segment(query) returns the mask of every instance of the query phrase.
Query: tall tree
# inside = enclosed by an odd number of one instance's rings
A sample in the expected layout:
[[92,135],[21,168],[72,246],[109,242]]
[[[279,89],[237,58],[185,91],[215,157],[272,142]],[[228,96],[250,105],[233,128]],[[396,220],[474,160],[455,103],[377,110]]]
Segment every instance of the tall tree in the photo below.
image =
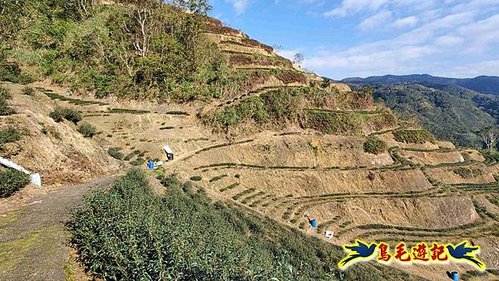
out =
[[304,57],[303,54],[299,53],[296,53],[293,60],[293,63],[299,65],[304,61]]
[[212,8],[210,4],[209,4],[207,0],[172,0],[172,4],[176,6],[191,12],[198,14],[206,15],[211,9]]
[[492,126],[488,126],[481,130],[479,133],[488,150],[493,150],[499,137],[499,129],[496,127]]

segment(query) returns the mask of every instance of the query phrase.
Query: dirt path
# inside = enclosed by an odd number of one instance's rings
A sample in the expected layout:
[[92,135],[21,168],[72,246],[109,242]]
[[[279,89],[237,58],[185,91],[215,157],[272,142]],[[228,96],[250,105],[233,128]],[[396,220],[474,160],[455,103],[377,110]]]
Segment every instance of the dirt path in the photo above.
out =
[[85,184],[67,187],[56,191],[45,194],[33,199],[25,206],[15,211],[0,216],[0,280],[65,280],[67,273],[71,271],[70,258],[70,249],[68,245],[69,236],[65,229],[64,224],[69,217],[69,210],[80,202],[83,195],[90,191],[92,187],[105,187],[112,183],[115,177],[109,177]]

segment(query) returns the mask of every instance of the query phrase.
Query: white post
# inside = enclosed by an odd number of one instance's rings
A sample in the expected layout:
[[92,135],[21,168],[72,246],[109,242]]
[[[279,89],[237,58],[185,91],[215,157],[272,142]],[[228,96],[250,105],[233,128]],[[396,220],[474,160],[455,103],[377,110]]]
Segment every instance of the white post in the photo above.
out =
[[32,174],[32,173],[21,166],[16,164],[13,162],[7,159],[0,157],[0,164],[9,168],[11,168],[26,174],[30,176],[31,183],[32,183],[37,186],[41,186],[42,184],[41,180],[41,176],[37,173]]

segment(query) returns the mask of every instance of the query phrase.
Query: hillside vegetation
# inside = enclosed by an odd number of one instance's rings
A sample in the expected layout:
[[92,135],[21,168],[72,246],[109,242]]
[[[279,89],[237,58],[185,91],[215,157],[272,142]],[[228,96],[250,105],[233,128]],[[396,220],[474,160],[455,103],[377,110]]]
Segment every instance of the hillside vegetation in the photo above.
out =
[[375,99],[384,103],[389,107],[403,116],[413,116],[417,118],[423,126],[432,132],[437,138],[449,140],[461,146],[474,147],[482,147],[482,143],[477,132],[482,128],[494,125],[498,122],[497,115],[496,101],[494,96],[489,97],[475,92],[474,96],[471,91],[460,88],[461,92],[457,91],[456,87],[437,89],[415,84],[400,84],[398,85],[381,85],[373,86],[373,94]]
[[484,94],[499,95],[499,77],[495,76],[480,76],[473,78],[463,78],[465,79],[456,78],[438,77],[425,74],[415,74],[411,75],[395,75],[375,76],[364,78],[347,78],[341,81],[346,83],[367,84],[373,85],[382,84],[397,84],[408,83],[410,84],[415,83],[427,86],[437,86],[441,87],[452,86],[458,86]]

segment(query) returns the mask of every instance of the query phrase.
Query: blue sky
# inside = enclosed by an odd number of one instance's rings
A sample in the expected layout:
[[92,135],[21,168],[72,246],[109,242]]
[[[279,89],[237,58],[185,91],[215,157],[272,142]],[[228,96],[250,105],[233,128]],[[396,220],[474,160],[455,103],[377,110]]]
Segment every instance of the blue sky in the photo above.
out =
[[304,55],[305,59],[301,67],[335,79],[355,76],[363,77],[373,75],[425,73],[435,75],[455,77],[473,77],[479,75],[499,75],[499,0],[306,0],[210,0],[213,8],[210,14],[228,25],[241,30],[253,38],[272,46],[276,45],[281,47],[278,51],[281,55],[291,58],[298,52]]

